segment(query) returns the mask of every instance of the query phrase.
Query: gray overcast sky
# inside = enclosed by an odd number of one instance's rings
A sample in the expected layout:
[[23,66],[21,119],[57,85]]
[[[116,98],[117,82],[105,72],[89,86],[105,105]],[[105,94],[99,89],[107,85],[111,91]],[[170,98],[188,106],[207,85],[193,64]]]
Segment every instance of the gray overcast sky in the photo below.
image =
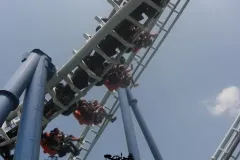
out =
[[[229,0],[192,0],[143,75],[140,79],[140,86],[132,91],[139,101],[139,105],[154,137],[165,160],[207,160],[213,154],[235,117],[224,114],[217,116],[211,115],[204,102],[214,99],[222,89],[232,86],[239,86],[240,77],[238,73],[240,66],[239,44],[240,26],[240,0]],[[94,33],[97,22],[93,19],[95,15],[106,16],[111,12],[111,6],[102,0],[88,1],[65,1],[61,0],[55,1],[32,1],[28,0],[18,1],[2,1],[0,3],[0,48],[1,52],[0,65],[0,71],[1,75],[0,84],[2,88],[20,64],[22,53],[36,48],[40,48],[53,58],[54,63],[59,67],[70,59],[72,49],[78,49],[86,42],[82,36],[83,32]],[[126,154],[126,145],[120,113],[118,111],[118,119],[115,124],[110,124],[98,142],[90,155],[88,159],[103,159],[102,156],[106,153],[118,154],[122,152]],[[58,127],[67,133],[78,136],[82,128],[73,117],[59,117],[48,126],[47,130]],[[136,123],[135,127],[142,159],[153,159],[141,133]],[[105,87],[92,91],[88,97],[102,99]],[[48,157],[41,154],[41,160]]]

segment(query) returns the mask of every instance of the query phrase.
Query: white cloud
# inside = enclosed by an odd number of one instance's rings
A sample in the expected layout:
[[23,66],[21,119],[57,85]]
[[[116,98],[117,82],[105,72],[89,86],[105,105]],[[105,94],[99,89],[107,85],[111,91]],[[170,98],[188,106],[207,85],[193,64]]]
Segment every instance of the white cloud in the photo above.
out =
[[231,87],[225,88],[218,94],[214,100],[210,102],[206,102],[207,107],[209,110],[213,115],[217,115],[228,114],[232,116],[235,116],[240,113],[240,91],[238,87],[234,86],[229,86]]

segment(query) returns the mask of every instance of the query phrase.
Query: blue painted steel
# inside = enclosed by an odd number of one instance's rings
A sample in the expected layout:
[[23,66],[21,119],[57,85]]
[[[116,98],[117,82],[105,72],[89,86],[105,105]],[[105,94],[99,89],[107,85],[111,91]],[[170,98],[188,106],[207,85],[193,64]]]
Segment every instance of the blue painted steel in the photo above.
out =
[[27,86],[30,82],[32,78],[40,58],[39,54],[33,53],[32,52],[22,64],[20,67],[11,78],[8,82],[4,88],[4,90],[0,90],[0,126],[2,126],[2,125],[6,119],[9,113],[17,107],[19,103],[19,99],[21,95],[26,88]]
[[50,59],[46,56],[42,55],[39,62],[36,70],[32,80],[26,91],[26,92],[23,104],[23,109],[20,122],[18,134],[16,147],[15,151],[14,160],[35,160],[39,159],[40,145],[40,141],[42,130],[42,123],[44,103],[46,85],[48,73],[47,64],[50,63]]
[[133,96],[130,89],[128,88],[126,88],[126,90],[128,98],[129,103],[135,116],[137,121],[138,121],[140,127],[146,140],[151,151],[153,155],[155,160],[163,160],[163,159],[155,142],[148,128],[147,124],[146,124],[140,111],[137,104],[137,101]]
[[119,97],[120,107],[122,115],[123,123],[126,137],[128,149],[129,153],[130,153],[134,156],[135,160],[140,160],[140,155],[137,143],[135,131],[131,115],[130,107],[129,106],[127,97],[126,90],[121,88],[122,89],[118,89],[118,93]]

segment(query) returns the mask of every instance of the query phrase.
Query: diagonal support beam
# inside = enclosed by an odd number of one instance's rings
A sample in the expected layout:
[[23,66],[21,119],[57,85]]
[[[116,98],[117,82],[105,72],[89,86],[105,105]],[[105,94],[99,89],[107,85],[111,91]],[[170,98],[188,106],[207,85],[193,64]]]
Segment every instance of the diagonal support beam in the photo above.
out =
[[118,93],[119,97],[120,107],[122,115],[123,123],[126,137],[129,154],[132,154],[136,160],[140,160],[140,155],[137,143],[136,136],[132,119],[129,104],[128,106],[128,101],[127,94],[125,89],[120,88],[119,90],[118,88]]
[[128,98],[129,103],[136,118],[142,131],[145,138],[151,151],[153,155],[155,160],[163,160],[163,159],[155,142],[149,130],[147,125],[144,120],[142,115],[137,104],[137,101],[133,96],[129,88],[126,88],[126,90]]

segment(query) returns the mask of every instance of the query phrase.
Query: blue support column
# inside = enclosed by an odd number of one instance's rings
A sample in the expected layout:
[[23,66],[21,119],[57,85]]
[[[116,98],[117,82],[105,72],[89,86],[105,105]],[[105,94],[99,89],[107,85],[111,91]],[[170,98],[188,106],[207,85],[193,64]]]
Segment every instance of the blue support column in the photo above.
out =
[[[11,78],[6,85],[3,90],[0,90],[0,127],[1,127],[6,119],[10,112],[16,109],[16,108],[19,104],[19,99],[21,95],[26,88],[27,86],[30,82],[32,78],[38,63],[40,57],[37,53],[32,53],[22,61],[23,63],[20,67]],[[11,63],[11,59],[9,62]]]
[[15,149],[14,160],[35,160],[39,159],[40,145],[40,141],[42,130],[42,123],[43,113],[45,94],[45,90],[48,77],[49,70],[50,66],[54,66],[51,63],[51,59],[47,56],[44,53],[40,58],[40,60],[37,67],[32,80],[26,91],[25,98],[24,97],[23,107],[20,124],[19,123],[19,128],[16,147]]
[[133,96],[129,88],[126,88],[127,95],[128,97],[129,103],[138,122],[141,129],[146,140],[151,151],[153,155],[155,160],[163,160],[163,159],[155,142],[148,128],[146,123],[145,122],[141,113],[137,105],[137,101]]
[[129,154],[130,152],[134,157],[135,160],[140,160],[140,155],[138,147],[137,142],[135,131],[132,119],[130,109],[128,102],[126,91],[126,90],[121,88],[117,90],[119,91],[118,92],[120,105],[122,115],[123,123],[126,137]]

